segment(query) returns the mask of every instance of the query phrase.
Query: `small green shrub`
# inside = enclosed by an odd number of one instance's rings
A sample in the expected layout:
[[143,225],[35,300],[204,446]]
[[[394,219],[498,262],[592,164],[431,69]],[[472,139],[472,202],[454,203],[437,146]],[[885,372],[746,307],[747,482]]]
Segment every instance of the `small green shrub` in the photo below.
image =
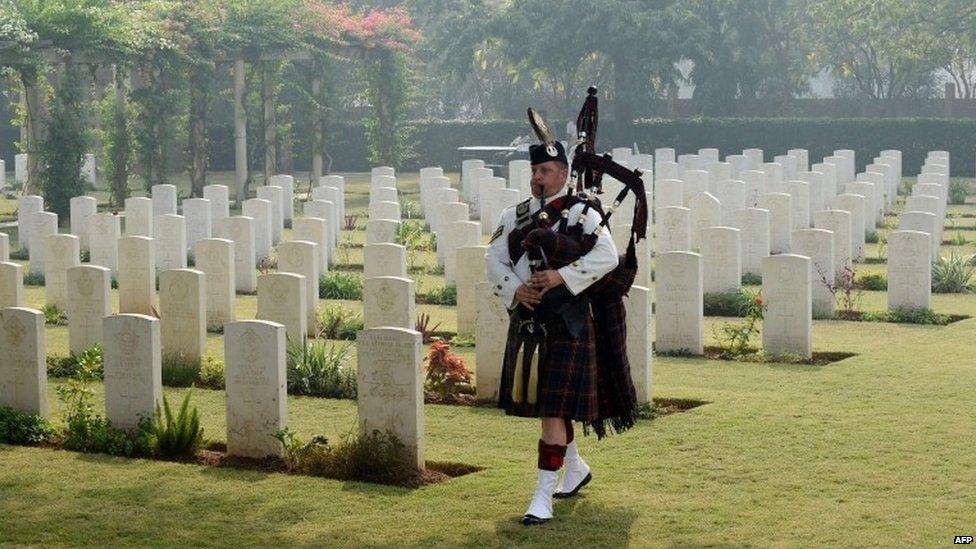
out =
[[741,317],[745,316],[750,306],[754,295],[749,292],[741,290],[728,290],[728,291],[716,293],[705,293],[703,297],[704,309],[704,316],[737,317]]
[[214,357],[208,354],[204,358],[201,364],[197,384],[199,387],[216,390],[225,390],[224,365]]
[[52,326],[64,326],[68,325],[68,320],[66,314],[57,305],[51,304],[47,304],[42,307],[41,311],[44,316],[45,321],[45,325]]
[[452,347],[459,348],[471,348],[475,347],[476,343],[476,338],[474,334],[457,334],[451,338],[450,343]]
[[163,409],[160,415],[158,411],[152,426],[151,450],[154,455],[169,457],[194,455],[201,445],[203,438],[203,430],[200,425],[199,416],[197,408],[190,409],[189,404],[192,390],[185,395],[178,413],[174,418],[167,398],[163,396]]
[[735,358],[748,353],[751,338],[759,333],[759,324],[763,321],[765,308],[764,297],[759,293],[749,294],[749,301],[744,314],[744,321],[740,323],[724,323],[721,328],[721,335],[715,333],[722,349],[722,356],[726,358]]
[[25,261],[29,261],[29,250],[25,248],[21,248],[9,252],[9,256],[10,260]]
[[50,423],[39,415],[29,414],[6,407],[0,407],[0,443],[19,445],[41,444],[54,438],[56,431]]
[[870,243],[875,244],[879,242],[879,235],[878,231],[874,230],[868,230],[865,235],[865,243]]
[[199,378],[201,367],[201,362],[181,355],[164,355],[162,362],[162,381],[163,385],[173,387],[188,387],[194,384]]
[[358,331],[364,329],[364,323],[361,316],[350,309],[340,305],[319,309],[317,316],[317,320],[319,328],[319,337],[324,337],[328,339],[354,340]]
[[320,276],[319,291],[319,299],[362,300],[363,284],[363,280],[359,275],[338,271],[333,271]]
[[972,278],[976,268],[969,264],[968,258],[953,253],[948,257],[942,257],[933,264],[931,276],[932,291],[936,293],[968,293],[972,291]]
[[747,273],[742,276],[741,281],[742,285],[749,286],[757,286],[762,285],[762,276],[752,273]]
[[960,205],[965,203],[968,192],[968,182],[960,179],[954,179],[950,181],[948,192],[949,203],[953,205]]
[[858,289],[868,291],[883,291],[887,290],[887,279],[883,273],[868,273],[861,276],[855,280],[855,287]]
[[33,273],[28,271],[24,274],[23,281],[24,286],[34,286],[36,287],[45,286],[45,276],[41,273]]
[[282,445],[285,465],[292,472],[341,480],[369,482],[392,485],[416,487],[421,483],[421,476],[406,447],[391,431],[383,433],[378,431],[358,437],[348,436],[336,445],[331,445],[325,437],[317,436],[306,443],[291,431],[286,429],[276,433],[276,437]]
[[88,250],[81,250],[79,255],[80,257],[80,263],[90,263],[90,251]]
[[943,243],[950,245],[961,246],[967,245],[968,241],[965,237],[960,231],[956,231],[955,233]]
[[103,376],[102,351],[100,345],[95,344],[78,355],[73,355],[68,357],[53,355],[46,356],[47,372],[49,377],[60,378],[70,378],[76,376],[80,370],[85,370],[95,380],[101,380]]
[[422,297],[422,301],[427,304],[444,305],[457,305],[457,290],[455,285],[448,285],[443,287],[432,289]]
[[867,312],[863,313],[861,321],[880,322],[903,323],[911,324],[944,326],[950,324],[954,320],[952,316],[947,314],[937,313],[929,309],[921,309],[896,308],[887,311]]
[[338,344],[328,344],[324,341],[306,341],[304,345],[291,345],[287,352],[287,381],[289,394],[316,396],[330,398],[355,399],[357,392],[356,372],[348,363],[351,353],[352,344],[348,342]]

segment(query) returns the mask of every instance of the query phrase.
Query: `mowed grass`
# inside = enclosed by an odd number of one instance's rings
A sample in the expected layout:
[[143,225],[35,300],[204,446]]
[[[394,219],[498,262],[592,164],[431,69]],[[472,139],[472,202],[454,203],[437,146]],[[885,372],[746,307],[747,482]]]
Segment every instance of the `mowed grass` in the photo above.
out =
[[[529,530],[517,525],[535,482],[536,421],[506,417],[495,409],[425,406],[427,459],[481,465],[483,471],[416,490],[310,478],[0,445],[0,544],[210,546],[247,545],[386,546],[704,546],[943,545],[976,525],[976,460],[972,448],[976,386],[976,318],[942,327],[815,320],[814,349],[858,353],[855,357],[822,367],[742,363],[655,357],[654,396],[699,399],[709,403],[687,412],[643,422],[627,433],[597,442],[592,436],[579,439],[582,452],[593,468],[594,480],[577,499],[556,503],[557,520]],[[355,430],[355,402],[290,396],[289,423],[302,437],[321,433],[334,440]],[[223,392],[193,390],[208,440],[225,439]],[[976,295],[935,295],[936,312],[976,315]],[[861,308],[875,311],[886,307],[884,292],[865,292]],[[67,338],[65,328],[47,328],[49,353]],[[238,298],[238,318],[253,318],[254,297]],[[451,307],[432,309],[453,330]],[[711,338],[714,328],[731,319],[707,318],[705,332]],[[54,418],[61,415],[52,380],[49,395]],[[27,299],[33,304],[43,300],[43,289],[30,289]],[[210,335],[211,351],[220,352],[221,337]],[[185,391],[166,389],[171,402]],[[976,213],[971,203],[958,213]]]

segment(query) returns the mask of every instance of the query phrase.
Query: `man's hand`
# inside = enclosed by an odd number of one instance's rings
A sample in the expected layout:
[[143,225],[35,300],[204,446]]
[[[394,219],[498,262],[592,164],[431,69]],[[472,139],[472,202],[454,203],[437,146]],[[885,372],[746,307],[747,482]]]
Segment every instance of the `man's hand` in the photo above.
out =
[[530,310],[534,310],[534,306],[540,303],[541,294],[539,292],[525,284],[518,287],[515,293],[516,300]]
[[549,290],[565,283],[558,270],[545,270],[532,274],[527,284],[531,288],[539,292],[539,298]]

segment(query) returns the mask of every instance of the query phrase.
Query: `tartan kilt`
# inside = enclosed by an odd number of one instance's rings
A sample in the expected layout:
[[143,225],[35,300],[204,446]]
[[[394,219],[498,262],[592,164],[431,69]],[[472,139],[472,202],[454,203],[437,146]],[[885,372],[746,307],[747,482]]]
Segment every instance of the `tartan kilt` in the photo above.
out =
[[511,399],[514,384],[516,359],[520,340],[518,330],[523,314],[531,314],[518,306],[511,314],[500,385],[498,406],[506,411],[507,415],[526,417],[558,417],[587,422],[596,420],[599,416],[597,385],[597,353],[592,319],[588,313],[585,329],[576,340],[568,333],[562,320],[547,323],[548,360],[539,364],[538,393],[536,403],[531,405],[526,402],[516,403]]

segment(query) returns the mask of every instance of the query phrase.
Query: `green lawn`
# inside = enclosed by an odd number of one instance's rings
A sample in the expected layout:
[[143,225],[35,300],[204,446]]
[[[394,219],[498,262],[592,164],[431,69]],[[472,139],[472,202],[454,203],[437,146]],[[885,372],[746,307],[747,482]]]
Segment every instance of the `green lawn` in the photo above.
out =
[[[953,535],[970,535],[976,522],[976,459],[972,447],[976,401],[975,318],[942,327],[830,321],[814,321],[814,350],[855,352],[858,356],[825,366],[739,363],[658,357],[653,365],[655,396],[707,400],[708,405],[643,423],[627,433],[598,442],[592,437],[580,439],[581,450],[593,468],[594,480],[576,500],[556,503],[557,519],[546,526],[528,530],[517,524],[535,482],[536,422],[506,417],[497,410],[427,405],[425,409],[428,459],[464,462],[486,468],[480,472],[416,490],[312,478],[88,455],[44,449],[0,446],[0,545],[175,545],[468,546],[780,546],[947,545]],[[290,397],[289,424],[302,435],[321,433],[335,439],[355,429],[355,402]],[[194,390],[208,439],[224,440],[224,397],[220,391]],[[935,295],[934,310],[976,316],[976,295]],[[452,308],[419,306],[444,322],[442,329],[454,330]],[[48,328],[49,353],[65,349],[66,329]],[[862,309],[884,309],[884,292],[865,292]],[[240,318],[253,317],[254,297],[238,300]],[[28,300],[35,305],[43,300],[43,289],[29,289]],[[949,209],[954,214],[976,214],[972,203]],[[705,334],[729,319],[706,318]],[[210,335],[211,351],[221,355],[221,338]],[[428,274],[423,285],[443,285],[443,277]],[[50,400],[55,418],[60,410],[51,382]],[[365,207],[365,195],[350,201],[352,210]],[[171,399],[183,391],[167,390]],[[473,366],[474,352],[464,353]]]

